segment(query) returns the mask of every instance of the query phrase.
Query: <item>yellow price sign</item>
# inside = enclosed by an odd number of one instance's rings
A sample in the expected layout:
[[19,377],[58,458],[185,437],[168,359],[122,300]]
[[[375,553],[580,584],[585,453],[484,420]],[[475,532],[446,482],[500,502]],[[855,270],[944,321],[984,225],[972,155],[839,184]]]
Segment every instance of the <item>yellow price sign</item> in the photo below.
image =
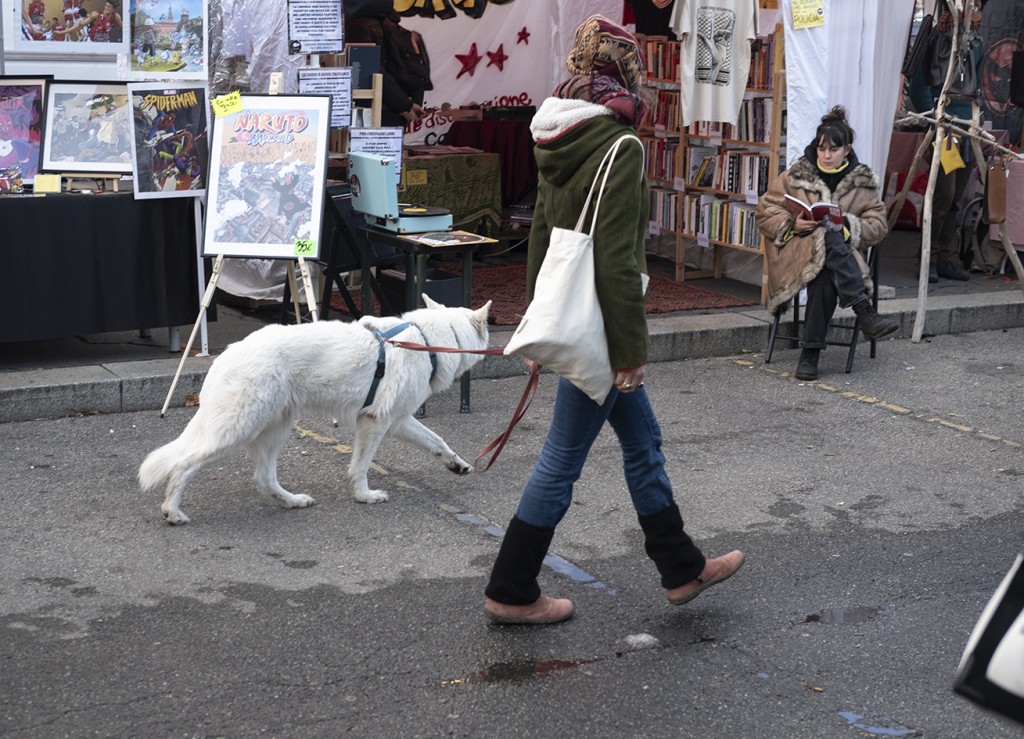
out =
[[239,112],[243,109],[243,105],[240,91],[236,90],[233,92],[213,98],[211,101],[215,117],[220,118],[235,113]]
[[37,193],[59,193],[61,190],[61,176],[57,174],[50,174],[36,173],[34,180],[33,191]]
[[294,244],[294,255],[302,257],[311,257],[316,255],[316,240],[306,239],[297,239]]
[[810,28],[825,25],[823,0],[792,0],[792,8],[794,29]]

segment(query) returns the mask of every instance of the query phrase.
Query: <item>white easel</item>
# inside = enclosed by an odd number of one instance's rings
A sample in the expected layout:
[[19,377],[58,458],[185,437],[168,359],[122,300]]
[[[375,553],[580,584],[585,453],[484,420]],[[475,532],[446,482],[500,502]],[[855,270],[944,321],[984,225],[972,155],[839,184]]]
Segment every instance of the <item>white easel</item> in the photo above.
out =
[[[165,416],[175,389],[197,333],[203,328],[203,347],[202,356],[208,356],[208,338],[206,332],[206,313],[212,300],[225,258],[224,254],[218,254],[214,262],[211,276],[200,303],[199,315],[184,349],[160,414],[161,419]],[[318,321],[317,302],[308,265],[304,257],[300,255],[295,258],[298,263],[313,322]],[[202,255],[203,237],[202,210],[197,197],[196,202],[197,237],[200,289],[203,289],[204,275]],[[292,291],[297,323],[301,323],[302,317],[295,281],[294,264],[289,260],[288,267],[288,274]],[[271,77],[271,94],[279,94],[282,83],[282,73],[273,73]]]
[[[318,321],[318,309],[316,297],[313,290],[312,281],[309,269],[304,257],[300,255],[296,258],[302,278],[305,294],[312,321]],[[287,267],[287,277],[292,298],[293,308],[297,325],[302,322],[301,304],[299,300],[295,272],[295,264],[289,260]],[[269,95],[279,95],[283,87],[283,73],[275,72],[270,75]]]

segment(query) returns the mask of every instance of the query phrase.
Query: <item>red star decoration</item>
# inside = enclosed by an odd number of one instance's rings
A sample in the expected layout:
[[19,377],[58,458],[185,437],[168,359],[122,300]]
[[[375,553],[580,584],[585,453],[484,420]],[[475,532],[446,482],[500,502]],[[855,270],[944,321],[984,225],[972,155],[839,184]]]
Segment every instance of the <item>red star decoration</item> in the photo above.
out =
[[529,38],[531,34],[527,30],[525,25],[518,33],[516,44],[523,43],[527,45],[529,44]]
[[462,63],[462,67],[459,73],[457,74],[456,79],[460,78],[464,74],[474,75],[475,69],[478,64],[482,59],[478,52],[475,41],[471,46],[469,54],[455,54],[456,58]]
[[495,52],[486,52],[489,60],[487,67],[494,65],[501,71],[503,71],[503,66],[508,57],[503,50],[503,44],[501,44]]

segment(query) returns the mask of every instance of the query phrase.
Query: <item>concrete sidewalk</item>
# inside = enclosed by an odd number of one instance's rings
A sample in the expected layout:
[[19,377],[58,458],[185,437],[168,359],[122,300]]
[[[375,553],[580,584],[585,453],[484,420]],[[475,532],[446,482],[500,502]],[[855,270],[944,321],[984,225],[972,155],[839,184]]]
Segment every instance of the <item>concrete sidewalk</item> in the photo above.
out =
[[[145,338],[135,331],[35,342],[0,344],[0,423],[83,414],[161,410],[182,357],[180,352],[170,352],[169,345],[186,343],[194,326],[177,327],[169,340],[168,330],[155,330]],[[765,350],[770,316],[761,305],[742,308],[694,311],[650,316],[651,362],[743,354],[759,355]],[[929,286],[924,334],[933,335],[1024,327],[1024,298],[1018,281],[1007,276],[975,274],[966,282],[943,280]],[[912,336],[917,306],[919,232],[893,231],[880,246],[880,312],[898,317],[901,330],[882,341],[900,341]],[[226,305],[218,298],[217,320],[208,323],[209,356],[191,356],[186,359],[168,407],[181,407],[188,395],[198,393],[210,363],[227,345],[282,317],[280,309],[256,309]],[[522,363],[514,358],[488,357],[474,368],[472,377],[505,377],[524,373]],[[759,302],[760,287],[728,279],[693,280],[693,285]],[[650,273],[671,278],[675,265],[667,260],[649,259]],[[513,327],[492,327],[491,346],[505,346]],[[789,358],[785,354],[774,357],[783,370]],[[852,323],[852,310],[838,312]],[[199,336],[191,347],[194,353],[201,348]],[[859,357],[867,357],[867,348],[858,348]],[[786,349],[784,341],[776,349]]]
[[[77,337],[55,342],[34,342],[17,345],[0,345],[0,423],[71,415],[161,410],[182,357],[169,351],[165,331],[158,331],[146,339],[133,332],[105,334],[95,337]],[[651,362],[744,354],[760,355],[765,349],[770,317],[762,306],[748,308],[650,317]],[[928,335],[1024,327],[1024,302],[1019,289],[929,296],[925,328]],[[272,312],[260,317],[237,307],[218,306],[218,320],[209,324],[210,356],[189,356],[185,361],[169,407],[184,406],[188,395],[198,393],[210,364],[228,344],[240,339],[277,317]],[[886,341],[905,340],[912,335],[917,299],[897,298],[880,302],[880,312],[899,318],[901,330],[882,341],[879,351],[884,353]],[[524,373],[522,363],[516,358],[488,357],[474,368],[472,377],[506,377]],[[491,334],[491,346],[504,346],[512,328],[496,327]],[[186,341],[193,327],[180,328],[182,341]],[[858,362],[868,355],[866,346],[858,349]],[[787,359],[785,354],[775,357],[783,370]],[[852,311],[842,313],[852,322]],[[782,341],[776,350],[788,348]]]

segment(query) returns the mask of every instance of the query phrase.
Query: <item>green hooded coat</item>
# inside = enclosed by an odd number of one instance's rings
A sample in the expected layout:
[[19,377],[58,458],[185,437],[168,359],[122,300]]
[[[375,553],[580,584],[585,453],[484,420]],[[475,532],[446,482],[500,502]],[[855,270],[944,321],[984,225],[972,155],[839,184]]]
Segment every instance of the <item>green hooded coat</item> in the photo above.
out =
[[[614,370],[631,369],[647,363],[649,342],[641,274],[646,273],[645,240],[649,206],[649,196],[644,171],[644,151],[635,141],[626,141],[620,146],[601,201],[598,219],[593,235],[597,294],[604,320],[611,364]],[[610,146],[623,135],[636,133],[632,127],[616,121],[611,115],[601,114],[580,118],[579,108],[574,108],[575,115],[559,116],[561,101],[551,98],[539,110],[533,126],[539,178],[534,219],[529,238],[527,283],[528,299],[532,300],[537,276],[544,258],[553,227],[574,229],[599,165]],[[593,200],[583,230],[588,231],[594,204]]]

